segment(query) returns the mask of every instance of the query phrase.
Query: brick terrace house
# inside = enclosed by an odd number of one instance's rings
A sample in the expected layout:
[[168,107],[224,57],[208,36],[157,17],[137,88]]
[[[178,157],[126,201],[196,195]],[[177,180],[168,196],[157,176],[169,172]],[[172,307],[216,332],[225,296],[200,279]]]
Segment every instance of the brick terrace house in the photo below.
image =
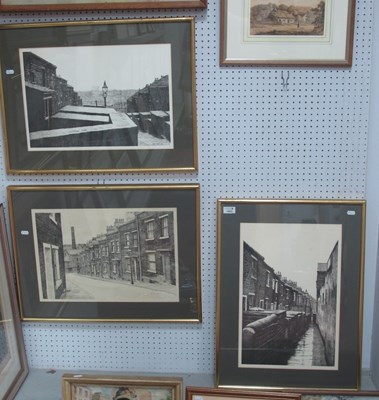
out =
[[51,117],[66,105],[81,105],[81,99],[75,91],[72,86],[68,85],[67,80],[57,76],[56,71],[57,67],[51,63],[31,52],[24,52],[23,56],[25,85],[29,127],[30,132],[51,129]]
[[79,273],[106,279],[111,279],[128,281],[133,284],[139,282],[177,284],[176,266],[177,264],[175,246],[176,241],[174,211],[146,211],[137,213],[128,221],[117,219],[114,224],[107,227],[106,233],[97,236],[89,240],[86,244],[80,245],[80,250],[77,257],[80,262]]
[[295,282],[283,277],[280,272],[276,272],[273,268],[266,263],[263,256],[245,242],[243,244],[243,289],[242,302],[244,311],[248,311],[257,308],[267,310],[281,310],[304,311],[307,315],[313,312],[315,300],[305,291],[299,287]]
[[170,127],[170,108],[169,85],[169,79],[168,75],[165,75],[160,78],[156,78],[152,83],[139,90],[132,96],[127,99],[127,113],[137,125],[139,130],[143,132],[147,132],[154,136],[165,138],[170,140],[171,136]]

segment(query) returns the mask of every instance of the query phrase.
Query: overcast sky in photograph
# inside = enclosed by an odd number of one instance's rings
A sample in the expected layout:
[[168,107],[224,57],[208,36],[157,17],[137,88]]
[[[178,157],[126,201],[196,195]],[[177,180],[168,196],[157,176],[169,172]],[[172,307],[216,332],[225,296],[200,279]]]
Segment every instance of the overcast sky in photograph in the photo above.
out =
[[240,227],[241,232],[241,253],[244,240],[265,259],[266,264],[289,279],[296,282],[303,290],[307,290],[316,299],[316,289],[317,263],[326,263],[337,241],[339,242],[340,252],[342,243],[342,225],[332,224],[289,224],[259,223],[242,223]]
[[105,80],[109,90],[116,90],[139,89],[159,78],[163,75],[171,75],[171,44],[145,44],[140,45],[95,46],[62,47],[56,48],[36,48],[20,49],[20,52],[32,52],[57,67],[56,74],[67,80],[69,85],[73,86],[75,91],[86,91],[94,89],[100,90]]

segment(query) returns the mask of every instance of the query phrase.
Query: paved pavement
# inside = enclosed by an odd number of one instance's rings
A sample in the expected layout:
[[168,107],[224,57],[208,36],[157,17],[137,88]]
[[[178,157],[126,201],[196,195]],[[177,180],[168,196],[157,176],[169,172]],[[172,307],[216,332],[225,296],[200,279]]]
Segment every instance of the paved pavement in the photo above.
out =
[[138,146],[170,146],[170,143],[167,139],[163,138],[158,138],[148,133],[139,131],[138,134]]
[[79,300],[106,302],[108,301],[117,302],[177,302],[179,299],[177,287],[167,284],[154,284],[142,283],[139,285],[133,285],[129,282],[95,278],[74,273],[66,273],[66,292],[63,297],[66,300]]

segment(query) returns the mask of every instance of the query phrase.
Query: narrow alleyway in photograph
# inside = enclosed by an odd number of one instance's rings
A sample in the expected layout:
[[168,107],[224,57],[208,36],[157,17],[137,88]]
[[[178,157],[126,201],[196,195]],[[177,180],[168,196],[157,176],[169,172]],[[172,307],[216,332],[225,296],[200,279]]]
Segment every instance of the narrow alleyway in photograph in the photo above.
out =
[[321,336],[319,330],[316,325],[310,324],[309,328],[304,335],[299,341],[295,350],[294,354],[289,358],[288,363],[289,366],[293,365],[298,366],[306,367],[310,367],[315,365],[320,366],[325,366],[327,365],[325,357],[325,349],[323,341]]

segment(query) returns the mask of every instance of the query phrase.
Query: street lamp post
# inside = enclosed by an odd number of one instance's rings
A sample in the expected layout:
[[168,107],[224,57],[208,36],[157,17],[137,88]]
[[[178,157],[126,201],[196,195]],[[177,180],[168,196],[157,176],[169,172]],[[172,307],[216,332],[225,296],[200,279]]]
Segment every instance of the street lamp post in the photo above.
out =
[[102,88],[102,93],[104,100],[104,106],[106,109],[107,105],[106,101],[108,90],[108,85],[107,87],[105,80]]

